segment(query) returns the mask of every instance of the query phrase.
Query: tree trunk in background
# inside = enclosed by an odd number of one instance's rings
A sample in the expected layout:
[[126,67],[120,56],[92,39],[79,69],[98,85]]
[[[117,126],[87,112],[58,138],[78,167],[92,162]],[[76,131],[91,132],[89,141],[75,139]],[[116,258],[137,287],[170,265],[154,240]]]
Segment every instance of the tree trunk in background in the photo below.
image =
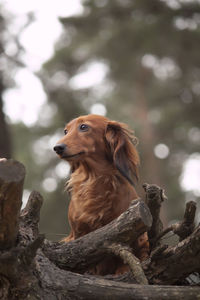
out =
[[146,101],[144,93],[141,86],[140,86],[137,91],[138,96],[137,115],[140,125],[140,136],[139,143],[142,149],[143,155],[141,163],[141,178],[143,182],[159,183],[157,184],[162,187],[162,179],[160,175],[158,162],[155,157],[154,154],[153,150],[155,145],[155,137],[153,128],[151,123],[148,118],[148,112],[147,101]]
[[2,78],[0,78],[0,157],[12,158],[11,157],[11,144],[10,135],[9,131],[8,126],[5,120],[5,116],[3,112],[3,104],[2,95],[4,88],[2,82]]
[[[152,183],[152,184],[156,183],[163,188],[166,188],[163,182],[162,175],[160,170],[159,163],[154,154],[153,150],[156,142],[154,130],[152,124],[149,120],[148,115],[149,110],[146,97],[145,97],[143,85],[138,82],[137,89],[137,97],[138,101],[137,108],[137,117],[139,121],[140,127],[140,134],[139,143],[142,149],[143,156],[142,156],[140,177],[141,179],[141,183],[148,182]],[[161,210],[161,217],[164,227],[166,227],[168,222],[167,223],[167,218],[163,211],[165,211],[165,203]],[[139,191],[143,196],[143,191],[142,186]]]

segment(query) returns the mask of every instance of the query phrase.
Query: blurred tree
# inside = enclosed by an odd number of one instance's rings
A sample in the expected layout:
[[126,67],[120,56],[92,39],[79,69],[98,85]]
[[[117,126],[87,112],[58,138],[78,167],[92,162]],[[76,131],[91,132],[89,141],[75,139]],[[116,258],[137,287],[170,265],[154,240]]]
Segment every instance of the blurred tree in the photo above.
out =
[[11,157],[11,144],[10,135],[8,127],[8,124],[6,123],[4,114],[3,109],[3,105],[2,96],[4,91],[6,87],[5,76],[5,60],[4,41],[3,34],[5,31],[5,22],[4,18],[1,13],[1,5],[0,8],[0,157],[4,157],[9,158]]
[[8,130],[8,126],[5,120],[5,118],[2,107],[3,107],[2,98],[1,96],[4,89],[3,87],[4,86],[0,87],[0,157],[10,158],[11,156],[11,152],[10,135]]
[[[192,152],[199,151],[199,135],[192,137],[192,130],[200,131],[199,127],[200,89],[199,79],[200,67],[200,59],[198,47],[200,40],[200,7],[197,1],[162,1],[154,0],[150,2],[140,0],[136,1],[123,0],[111,1],[87,0],[83,2],[84,8],[83,14],[61,19],[64,31],[55,49],[55,56],[45,64],[42,72],[43,82],[50,101],[57,105],[59,110],[59,120],[67,121],[81,112],[80,107],[85,108],[88,113],[92,104],[100,102],[106,105],[109,117],[129,123],[131,127],[135,129],[140,142],[139,149],[141,153],[141,164],[142,182],[146,181],[160,184],[167,189],[171,218],[178,218],[182,213],[184,194],[180,187],[179,179],[184,162]],[[96,63],[101,65],[105,72],[105,77],[101,84],[97,85],[80,86],[75,84],[78,74],[86,72]]]
[[22,61],[21,56],[24,50],[19,41],[20,33],[32,22],[33,16],[32,14],[27,15],[25,22],[18,33],[12,34],[9,29],[9,26],[12,22],[12,15],[5,10],[2,4],[0,4],[0,157],[12,158],[14,154],[15,155],[13,147],[15,143],[12,143],[12,130],[11,126],[5,116],[3,107],[4,107],[3,97],[6,90],[15,86],[14,76],[16,71],[20,68],[26,67]]
[[[48,183],[48,180],[51,175],[52,163],[48,163],[52,158],[54,168],[58,161],[53,150],[49,151],[49,144],[50,134],[54,134],[57,130],[59,126],[63,127],[65,121],[60,121],[58,114],[58,119],[52,117],[51,123],[48,119],[50,115],[54,116],[53,110],[57,107],[45,105],[44,109],[47,109],[47,115],[42,111],[39,117],[37,126],[26,126],[22,121],[18,123],[14,123],[5,115],[4,108],[5,101],[4,94],[11,88],[16,86],[14,79],[16,73],[21,69],[26,70],[26,66],[23,60],[24,49],[20,43],[20,37],[24,30],[31,24],[34,19],[34,14],[31,13],[24,16],[21,26],[15,30],[10,30],[9,25],[12,25],[13,16],[0,5],[0,157],[13,158],[25,163],[26,168],[25,189],[24,198],[26,198],[31,190],[35,189],[41,192],[46,200],[43,208],[41,225],[43,232],[47,233],[48,238],[60,239],[60,235],[54,235],[58,233],[66,232],[66,221],[67,217],[66,200],[66,195],[61,195],[61,200],[57,201],[56,195],[53,191],[52,186],[55,185],[55,181]],[[64,183],[62,180],[59,184],[59,192],[63,189]],[[46,185],[51,188],[44,188],[44,182],[47,179]],[[59,209],[55,209],[58,205]],[[48,221],[50,217],[51,222]],[[43,147],[41,150],[41,144]]]
[[[22,123],[12,126],[12,132],[14,148],[14,157],[26,164],[27,172],[25,186],[27,190],[37,189],[41,192],[46,200],[42,209],[41,226],[41,231],[47,233],[48,238],[59,239],[61,234],[66,233],[66,220],[67,212],[66,203],[68,199],[66,193],[62,192],[68,172],[68,165],[59,161],[52,149],[54,145],[59,138],[66,122],[81,114],[89,113],[96,103],[100,103],[106,106],[108,117],[128,123],[134,129],[139,140],[139,148],[141,159],[141,177],[140,184],[146,181],[150,183],[156,183],[166,188],[169,199],[170,218],[180,218],[186,196],[181,189],[179,179],[185,161],[191,153],[198,152],[200,142],[199,113],[200,103],[199,99],[200,89],[199,77],[200,71],[200,59],[198,47],[200,40],[200,4],[196,1],[188,1],[176,0],[172,1],[156,0],[149,1],[139,0],[88,0],[83,2],[84,13],[72,17],[59,19],[63,26],[63,32],[55,47],[55,54],[43,67],[38,75],[41,79],[45,90],[48,96],[48,100],[38,117],[37,125],[27,127]],[[16,59],[18,51],[8,59],[12,64],[12,70],[16,68]],[[1,51],[1,59],[5,60],[5,50]],[[0,139],[5,143],[4,136],[0,132]],[[11,69],[6,66],[3,72],[7,71]],[[19,46],[17,38],[14,43]],[[7,80],[6,87],[10,85]]]

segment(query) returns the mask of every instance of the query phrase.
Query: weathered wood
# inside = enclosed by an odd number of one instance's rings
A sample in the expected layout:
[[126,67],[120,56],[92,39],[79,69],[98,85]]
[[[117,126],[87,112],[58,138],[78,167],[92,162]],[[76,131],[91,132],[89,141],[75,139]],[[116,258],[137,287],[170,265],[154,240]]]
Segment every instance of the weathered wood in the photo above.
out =
[[174,224],[171,225],[164,230],[158,235],[156,239],[157,241],[160,239],[169,232],[172,231],[179,236],[179,239],[180,241],[184,239],[192,233],[194,229],[195,225],[194,221],[195,219],[196,206],[196,202],[192,201],[190,201],[186,203],[186,207],[183,220]]
[[[119,300],[123,299],[150,300],[170,299],[174,300],[185,299],[193,300],[199,299],[200,287],[178,286],[169,286],[165,284],[174,284],[193,272],[200,270],[200,225],[192,232],[188,231],[189,236],[173,247],[163,245],[152,252],[150,259],[142,264],[146,276],[152,285],[143,285],[121,282],[131,276],[127,273],[122,276],[98,277],[73,273],[69,270],[82,273],[88,268],[101,260],[114,244],[119,246],[116,252],[124,249],[123,255],[115,253],[125,259],[131,266],[132,255],[128,256],[129,248],[139,235],[151,227],[151,216],[148,209],[144,203],[138,200],[133,202],[130,208],[117,219],[104,227],[86,236],[66,244],[45,242],[43,247],[43,236],[39,234],[38,226],[40,209],[42,202],[42,198],[39,193],[33,191],[26,207],[18,218],[20,207],[16,206],[10,211],[20,224],[14,239],[15,243],[8,247],[6,242],[1,244],[0,255],[0,298],[4,300],[46,299],[50,300],[65,299],[69,300],[74,299]],[[6,190],[4,183],[1,187],[0,196],[4,192],[1,204],[6,205],[13,205],[12,200],[5,203],[10,195],[9,185],[7,180],[8,187]],[[195,213],[193,204],[186,211],[183,222],[190,227]],[[14,165],[6,163],[9,173],[12,179]],[[154,237],[159,233],[158,223],[153,229],[157,228]],[[21,186],[21,180],[14,184]],[[159,216],[158,211],[153,216]],[[4,221],[8,216],[4,214]],[[12,230],[7,234],[13,234]],[[160,191],[157,186],[156,192]]]
[[163,299],[178,300],[182,299],[193,300],[199,299],[200,287],[166,286],[154,286],[122,283],[103,279],[104,278],[97,278],[93,276],[76,274],[68,271],[62,270],[57,267],[46,258],[43,253],[39,250],[36,258],[35,271],[27,273],[27,281],[25,278],[24,282],[19,282],[17,287],[10,286],[9,293],[10,297],[4,299],[9,300],[14,300],[18,299],[22,300],[29,299],[55,300],[59,299],[64,300],[84,300],[82,299],[89,300],[122,300],[126,299],[141,300],[158,300]]
[[14,246],[16,241],[18,231],[19,215],[20,210],[22,202],[22,198],[23,184],[25,176],[25,170],[24,166],[20,163],[13,160],[8,160],[6,161],[1,161],[0,164],[0,249],[6,249],[10,248]]
[[0,299],[5,300],[10,299],[8,298],[9,296],[10,283],[9,280],[4,277],[1,276],[0,279]]
[[146,183],[142,185],[146,193],[146,197],[145,201],[149,208],[153,219],[152,225],[148,233],[151,248],[154,248],[156,245],[155,241],[157,241],[157,237],[163,229],[163,225],[161,220],[160,217],[160,211],[162,202],[166,199],[164,192],[165,191],[156,185],[154,184],[151,185]]
[[37,267],[37,271],[41,279],[44,298],[40,298],[52,300],[57,299],[73,299],[80,300],[78,299],[93,300],[93,299],[100,300],[122,300],[126,299],[143,300],[158,300],[162,299],[178,300],[182,299],[193,300],[199,299],[200,288],[196,288],[179,286],[156,286],[132,284],[111,281],[87,275],[81,275],[58,269],[55,265],[51,264],[42,254],[38,254],[37,261],[39,261]]
[[145,273],[147,277],[152,284],[174,284],[182,279],[186,278],[190,274],[194,272],[199,272],[200,268],[200,224],[189,237],[183,240],[173,247],[168,247],[162,251],[161,251],[160,255],[153,257],[147,267]]
[[20,226],[19,230],[22,236],[25,233],[29,235],[29,237],[36,238],[38,238],[37,237],[39,233],[40,210],[43,203],[43,199],[39,192],[35,191],[33,191],[30,195],[27,203],[25,208],[21,211],[20,216]]
[[[42,198],[39,193],[33,192],[30,196],[26,207],[21,213],[19,225],[19,230],[17,238],[17,243],[13,247],[0,252],[0,284],[2,282],[0,295],[2,294],[2,299],[8,300],[15,299],[26,299],[30,289],[30,285],[32,284],[36,286],[39,291],[39,284],[38,279],[35,272],[34,276],[33,274],[36,270],[35,267],[37,250],[42,247],[42,244],[44,240],[44,236],[38,234],[38,230],[39,212],[42,202]],[[36,291],[35,298],[37,294],[35,286],[35,293]]]
[[148,284],[148,281],[145,275],[143,270],[139,259],[134,255],[129,247],[120,245],[122,244],[113,244],[109,247],[111,252],[118,256],[123,260],[124,264],[126,264],[129,266],[133,276],[138,284]]
[[115,220],[103,227],[80,238],[67,243],[49,243],[47,240],[44,246],[44,252],[50,259],[53,262],[62,269],[74,271],[82,273],[86,271],[88,267],[93,265],[102,260],[108,252],[110,246],[114,243],[124,244],[129,245],[134,243],[139,236],[150,228],[152,220],[151,215],[148,208],[142,200],[134,200],[128,210],[123,213]]

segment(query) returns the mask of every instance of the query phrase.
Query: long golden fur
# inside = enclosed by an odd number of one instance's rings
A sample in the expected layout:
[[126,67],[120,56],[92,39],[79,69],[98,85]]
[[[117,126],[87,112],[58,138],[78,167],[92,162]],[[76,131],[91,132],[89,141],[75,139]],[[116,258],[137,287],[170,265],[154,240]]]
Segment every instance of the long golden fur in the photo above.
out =
[[[70,163],[72,172],[69,180],[67,186],[71,193],[71,199],[68,212],[68,217],[71,228],[69,236],[64,239],[65,242],[76,239],[107,224],[117,217],[129,207],[131,201],[137,198],[137,194],[134,187],[134,183],[138,176],[138,170],[139,158],[136,148],[137,140],[129,129],[126,124],[110,120],[102,116],[96,115],[86,115],[75,119],[66,125],[64,137],[60,139],[54,149],[61,158],[66,160]],[[148,240],[146,235],[140,238],[139,245],[141,249],[139,255],[140,259],[148,250]],[[109,268],[101,268],[96,272],[100,274],[110,273]],[[112,272],[116,272],[116,266]]]

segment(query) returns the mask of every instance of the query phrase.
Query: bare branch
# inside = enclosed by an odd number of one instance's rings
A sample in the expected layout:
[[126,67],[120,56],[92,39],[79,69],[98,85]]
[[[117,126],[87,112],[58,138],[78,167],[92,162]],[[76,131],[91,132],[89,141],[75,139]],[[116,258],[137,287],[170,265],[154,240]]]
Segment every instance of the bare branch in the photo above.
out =
[[39,192],[33,191],[30,195],[27,203],[25,208],[21,211],[20,218],[21,223],[19,223],[23,226],[20,226],[20,233],[23,234],[22,231],[26,228],[27,233],[34,238],[35,238],[38,236],[39,232],[38,223],[39,225],[40,215],[40,210],[43,203],[43,199]]
[[46,255],[59,267],[65,269],[79,272],[83,272],[88,269],[89,266],[102,260],[106,254],[108,246],[117,243],[129,245],[134,243],[139,236],[150,228],[152,219],[148,208],[143,201],[138,200],[134,200],[128,210],[123,213],[115,220],[103,227],[78,239],[67,243],[52,243],[46,242],[43,249]]
[[171,225],[160,233],[157,237],[156,241],[158,241],[160,239],[169,232],[172,231],[179,236],[180,241],[184,239],[188,236],[193,232],[195,226],[194,222],[196,210],[196,203],[197,202],[191,201],[187,203],[186,202],[186,207],[184,215],[183,221],[176,223]]
[[151,261],[145,269],[145,273],[150,283],[159,284],[175,284],[179,280],[186,278],[189,275],[194,272],[198,272],[200,269],[200,226],[198,226],[190,236],[183,240],[173,247],[168,247],[165,250],[163,245],[163,251],[157,252],[157,255],[152,256]]
[[[149,259],[140,263],[130,250],[133,244],[141,234],[150,229],[152,239],[160,235],[160,223],[155,220],[159,217],[159,208],[164,197],[163,192],[159,187],[146,185],[147,198],[154,220],[152,228],[152,218],[149,210],[145,203],[139,200],[133,201],[129,209],[118,218],[109,224],[83,237],[68,243],[54,243],[46,241],[43,247],[44,236],[40,235],[38,230],[39,214],[42,203],[42,198],[39,193],[33,192],[29,198],[28,204],[19,217],[24,170],[19,163],[11,161],[0,161],[0,220],[1,224],[0,233],[8,232],[10,240],[1,235],[0,264],[0,299],[12,299],[76,299],[117,300],[123,299],[146,300],[171,299],[175,300],[184,299],[194,300],[199,298],[200,287],[171,286],[184,281],[189,274],[200,271],[200,225],[193,232],[196,205],[193,201],[187,204],[183,221],[169,228],[179,235],[181,241],[175,246],[162,245],[152,251]],[[104,259],[106,255],[111,255],[111,252],[120,257],[130,268],[132,272],[117,276],[96,277],[85,274],[81,275],[70,271],[83,273]],[[140,284],[131,284],[136,279]],[[17,224],[17,229],[13,230],[15,224]],[[147,285],[148,282],[155,285]]]
[[120,244],[113,244],[108,247],[110,252],[115,254],[115,255],[120,257],[123,261],[124,263],[129,265],[131,271],[137,283],[142,284],[148,284],[148,281],[141,266],[139,259],[134,255],[129,247],[123,246]]
[[163,225],[160,219],[160,211],[162,202],[166,199],[164,192],[165,191],[156,185],[152,184],[152,185],[146,183],[142,185],[146,193],[146,202],[150,210],[153,219],[152,226],[148,233],[149,239],[152,247],[153,249],[156,245],[155,244],[155,240],[157,240],[157,236],[159,235],[163,228]]

